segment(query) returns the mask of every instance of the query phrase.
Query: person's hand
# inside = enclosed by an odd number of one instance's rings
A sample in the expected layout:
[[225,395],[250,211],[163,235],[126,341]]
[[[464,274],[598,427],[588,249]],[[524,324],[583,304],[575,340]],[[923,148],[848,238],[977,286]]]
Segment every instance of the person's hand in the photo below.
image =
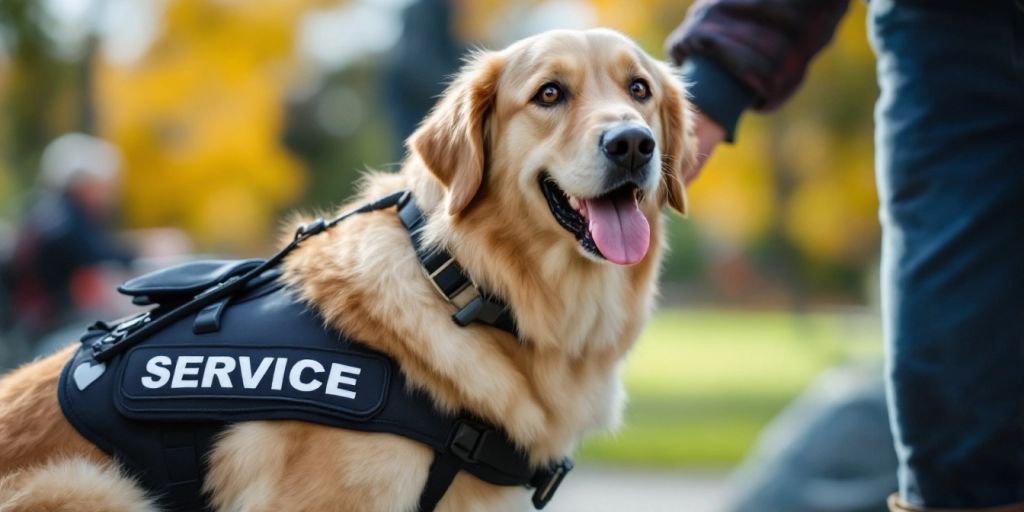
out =
[[684,174],[684,179],[687,185],[698,177],[707,160],[713,152],[716,146],[724,140],[726,135],[724,129],[716,122],[697,110],[696,114],[695,133],[697,140],[697,158],[694,165]]

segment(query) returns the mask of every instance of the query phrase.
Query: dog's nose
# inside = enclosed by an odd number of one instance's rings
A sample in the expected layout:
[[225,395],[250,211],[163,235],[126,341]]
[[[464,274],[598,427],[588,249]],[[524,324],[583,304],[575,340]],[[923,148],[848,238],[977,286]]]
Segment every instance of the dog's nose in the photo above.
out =
[[607,157],[621,168],[629,171],[633,171],[648,163],[651,159],[656,146],[652,133],[648,128],[633,123],[614,126],[603,133],[601,141],[602,150]]

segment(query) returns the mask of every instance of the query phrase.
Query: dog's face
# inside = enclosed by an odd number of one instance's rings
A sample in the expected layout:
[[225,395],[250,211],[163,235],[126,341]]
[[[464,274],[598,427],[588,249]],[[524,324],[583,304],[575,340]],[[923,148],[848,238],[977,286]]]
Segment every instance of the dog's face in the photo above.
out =
[[501,52],[480,54],[462,70],[437,107],[411,139],[411,146],[446,189],[449,214],[458,217],[468,209],[493,208],[492,215],[524,213],[534,229],[555,230],[585,258],[627,265],[638,263],[646,256],[650,243],[650,219],[666,201],[680,213],[686,209],[681,175],[693,155],[686,102],[677,80],[666,66],[653,60],[627,38],[611,30],[548,32],[520,42]]

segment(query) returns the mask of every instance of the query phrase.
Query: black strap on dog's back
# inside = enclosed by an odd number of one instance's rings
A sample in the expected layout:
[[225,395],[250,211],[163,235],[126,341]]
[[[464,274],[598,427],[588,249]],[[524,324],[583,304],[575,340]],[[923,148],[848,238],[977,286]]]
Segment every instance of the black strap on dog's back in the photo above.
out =
[[145,316],[140,318],[139,323],[131,331],[115,332],[101,338],[94,342],[91,347],[95,359],[100,362],[105,362],[131,348],[150,335],[178,320],[241,291],[249,282],[276,266],[305,240],[324,231],[329,228],[354,215],[388,208],[397,204],[403,197],[411,195],[408,191],[399,191],[344,213],[328,222],[321,218],[298,228],[291,243],[258,266],[239,276],[233,277],[203,292],[191,300],[156,318]]

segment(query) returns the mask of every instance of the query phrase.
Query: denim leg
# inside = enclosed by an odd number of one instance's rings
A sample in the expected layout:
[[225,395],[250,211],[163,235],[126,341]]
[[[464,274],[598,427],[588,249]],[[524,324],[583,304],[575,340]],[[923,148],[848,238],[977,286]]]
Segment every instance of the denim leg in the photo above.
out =
[[887,355],[890,416],[900,464],[900,495],[909,503],[924,507],[977,508],[1024,502],[1024,0],[972,1],[873,0],[870,7],[870,31],[878,59],[879,98],[876,108],[876,164],[883,230],[882,289]]

